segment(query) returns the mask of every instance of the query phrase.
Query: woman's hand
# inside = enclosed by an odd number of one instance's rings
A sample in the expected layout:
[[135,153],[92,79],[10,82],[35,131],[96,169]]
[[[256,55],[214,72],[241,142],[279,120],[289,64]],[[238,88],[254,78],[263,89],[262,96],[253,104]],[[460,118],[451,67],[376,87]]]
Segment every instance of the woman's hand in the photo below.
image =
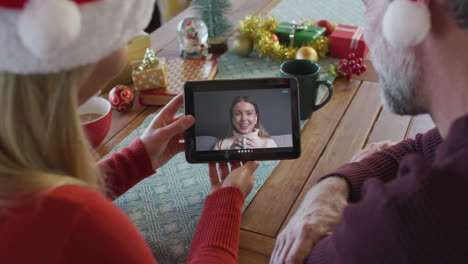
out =
[[235,138],[230,148],[233,149],[244,149],[243,142],[244,137],[246,140],[246,147],[247,149],[251,149],[258,148],[258,145],[256,141],[252,138],[248,136],[243,136],[241,137]]
[[219,171],[216,167],[216,163],[209,163],[209,173],[211,184],[211,193],[219,189],[226,187],[236,187],[241,190],[246,198],[253,188],[255,180],[255,172],[259,165],[258,161],[250,161],[241,166],[240,162],[230,162],[231,168],[231,172],[229,172],[229,168],[227,163],[219,163]]
[[145,131],[140,138],[151,158],[154,170],[161,167],[175,155],[180,152],[184,152],[184,144],[178,141],[183,138],[182,133],[194,124],[194,120],[193,116],[181,116],[175,117],[175,115],[183,105],[183,95],[179,95],[170,102],[163,109],[152,121],[149,127]]
[[371,155],[384,149],[395,144],[388,140],[384,141],[370,144],[363,149],[359,151],[351,158],[350,162],[358,162],[370,156]]
[[254,138],[248,137],[250,136],[245,136],[246,140],[246,147],[249,149],[253,149],[258,148],[258,145]]
[[242,149],[243,147],[242,138],[240,137],[241,138],[236,138],[234,139],[232,145],[231,143],[230,149]]

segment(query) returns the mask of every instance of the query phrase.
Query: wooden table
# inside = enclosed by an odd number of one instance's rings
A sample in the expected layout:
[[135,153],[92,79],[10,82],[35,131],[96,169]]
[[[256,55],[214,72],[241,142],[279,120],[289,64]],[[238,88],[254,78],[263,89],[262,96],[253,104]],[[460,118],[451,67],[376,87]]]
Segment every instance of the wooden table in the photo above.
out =
[[[408,137],[413,137],[417,133],[426,131],[434,126],[429,116],[411,117],[402,117],[391,114],[382,108],[379,96],[378,77],[370,66],[368,71],[357,80],[348,81],[338,80],[334,82],[335,94],[328,104],[312,116],[303,129],[302,134],[302,156],[296,160],[281,161],[250,204],[242,217],[239,251],[239,263],[268,263],[270,255],[274,247],[276,237],[295,212],[307,191],[314,185],[318,178],[344,164],[359,150],[369,143],[389,139],[397,142]],[[148,115],[156,111],[158,107],[144,107],[135,105],[130,113],[121,114],[114,111],[111,130],[98,152],[101,156],[105,155],[141,124]],[[176,30],[178,22],[190,15],[190,11],[186,10],[163,26],[151,35],[153,48],[163,57],[178,57],[179,51]],[[248,14],[265,15],[281,1],[279,0],[232,0],[233,10],[229,17],[235,26]]]

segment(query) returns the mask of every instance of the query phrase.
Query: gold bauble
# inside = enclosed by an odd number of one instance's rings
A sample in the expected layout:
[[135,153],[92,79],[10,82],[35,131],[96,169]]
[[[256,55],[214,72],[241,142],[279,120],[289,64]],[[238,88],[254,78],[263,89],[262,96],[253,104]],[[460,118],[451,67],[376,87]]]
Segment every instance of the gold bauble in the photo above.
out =
[[318,55],[315,49],[305,46],[299,49],[296,54],[296,59],[303,59],[310,60],[316,62],[318,62]]
[[248,56],[252,51],[253,49],[253,40],[250,38],[244,35],[240,35],[235,41],[234,39],[232,50],[238,55],[244,57]]

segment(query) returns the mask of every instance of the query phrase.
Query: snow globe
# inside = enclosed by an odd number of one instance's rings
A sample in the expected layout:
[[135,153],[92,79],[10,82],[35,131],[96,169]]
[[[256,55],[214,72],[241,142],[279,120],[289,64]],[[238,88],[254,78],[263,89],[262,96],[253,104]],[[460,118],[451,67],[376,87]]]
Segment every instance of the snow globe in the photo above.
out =
[[193,17],[189,17],[180,22],[178,26],[178,37],[180,45],[181,52],[180,57],[187,58],[211,58],[211,54],[209,52],[207,43],[208,37],[208,29],[204,21],[200,18]]

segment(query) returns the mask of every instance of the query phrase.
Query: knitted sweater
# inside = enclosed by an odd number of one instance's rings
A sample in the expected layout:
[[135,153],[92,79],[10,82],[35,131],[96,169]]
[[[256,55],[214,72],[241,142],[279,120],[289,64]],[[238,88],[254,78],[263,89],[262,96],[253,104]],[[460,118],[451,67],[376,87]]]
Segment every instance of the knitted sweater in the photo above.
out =
[[[155,263],[154,257],[141,235],[127,216],[108,199],[98,192],[78,186],[61,186],[47,193],[44,197],[26,202],[7,212],[1,211],[0,218],[0,262],[5,264],[40,263],[108,263],[117,264],[140,263]],[[240,227],[241,209],[245,198],[239,189],[231,187],[221,189],[208,196],[189,254],[189,263],[236,263]],[[130,146],[100,162],[99,166],[107,171],[111,190],[117,197],[141,180],[155,173],[148,155],[141,141],[138,139]]]
[[468,115],[453,123],[447,137],[442,141],[437,129],[433,129],[422,135],[418,135],[415,140],[409,139],[375,154],[359,162],[345,165],[329,175],[337,175],[346,178],[351,189],[350,203],[344,210],[343,220],[335,229],[331,235],[321,240],[314,248],[309,256],[307,263],[344,263],[348,264],[385,263],[468,263],[468,252],[465,247],[468,236],[468,205],[466,198],[468,183]]
[[[248,137],[253,139],[257,144],[257,148],[274,148],[278,147],[275,141],[271,138],[263,138],[259,137],[259,131],[258,129],[248,134],[241,134],[237,132],[234,129],[233,132],[234,136],[229,138],[222,139],[215,144],[213,148],[213,150],[226,150],[230,149],[235,139],[242,137]],[[220,144],[222,145],[219,149],[218,145]],[[246,148],[249,149],[248,145]]]

